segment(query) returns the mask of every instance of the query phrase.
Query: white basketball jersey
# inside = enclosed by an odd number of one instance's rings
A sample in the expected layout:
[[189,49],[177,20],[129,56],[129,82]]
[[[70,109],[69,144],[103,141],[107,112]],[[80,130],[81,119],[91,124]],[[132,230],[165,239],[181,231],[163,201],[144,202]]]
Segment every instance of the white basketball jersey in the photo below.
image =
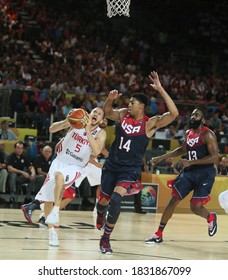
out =
[[[72,128],[74,129],[69,130],[65,137],[63,139],[60,143],[57,148],[57,156],[60,160],[69,164],[84,166],[88,163],[92,150],[89,143],[85,129],[76,129]],[[91,133],[95,139],[97,134],[101,129],[102,128],[98,127],[91,131]]]

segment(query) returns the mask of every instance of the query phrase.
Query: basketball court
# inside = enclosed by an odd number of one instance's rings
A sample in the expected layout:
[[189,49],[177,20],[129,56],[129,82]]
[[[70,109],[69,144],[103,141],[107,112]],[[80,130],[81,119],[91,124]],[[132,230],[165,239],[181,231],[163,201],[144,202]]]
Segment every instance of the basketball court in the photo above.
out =
[[[120,216],[116,227],[112,235],[111,244],[113,251],[113,255],[105,255],[100,252],[99,247],[99,240],[102,233],[95,228],[96,213],[89,211],[79,211],[65,210],[60,213],[60,224],[59,235],[60,247],[52,247],[48,245],[48,230],[45,228],[40,228],[38,224],[30,225],[25,219],[20,209],[1,209],[0,214],[0,259],[3,260],[228,260],[228,219],[227,215],[223,214],[218,215],[218,233],[213,237],[209,237],[207,231],[207,223],[202,219],[192,214],[174,214],[164,233],[164,242],[161,244],[148,245],[144,243],[144,240],[154,233],[159,223],[161,215],[160,213],[148,213],[143,215],[132,212],[122,212]],[[34,221],[38,220],[41,211],[37,210],[33,215]]]

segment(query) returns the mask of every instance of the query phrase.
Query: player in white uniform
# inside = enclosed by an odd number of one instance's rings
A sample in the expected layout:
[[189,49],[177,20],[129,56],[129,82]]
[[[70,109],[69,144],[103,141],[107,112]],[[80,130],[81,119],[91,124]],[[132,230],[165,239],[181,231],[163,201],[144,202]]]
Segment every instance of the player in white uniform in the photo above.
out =
[[[102,129],[98,126],[104,117],[104,111],[100,108],[94,108],[90,114],[86,127],[82,129],[76,129],[71,127],[67,119],[53,123],[49,129],[52,134],[63,129],[70,128],[66,135],[59,144],[57,148],[57,155],[51,165],[45,181],[41,189],[35,197],[36,200],[44,202],[44,211],[47,218],[46,223],[49,227],[49,245],[53,246],[57,246],[59,245],[57,232],[55,231],[54,226],[59,224],[59,210],[64,190],[69,187],[78,180],[83,179],[87,176],[89,170],[87,166],[91,154],[98,156],[101,152],[105,144],[106,136],[106,131]],[[28,220],[27,213],[22,205],[22,209],[27,220]],[[77,182],[75,186],[79,186]],[[52,206],[54,201],[54,207]]]
[[[90,167],[88,167],[90,156],[93,152],[87,135],[86,129],[70,129],[66,135],[59,144],[57,150],[57,157],[53,161],[51,165],[48,173],[44,183],[41,189],[38,193],[35,198],[40,201],[45,201],[59,203],[59,198],[60,192],[54,196],[54,187],[57,191],[58,184],[57,180],[61,180],[60,189],[62,192],[62,184],[65,188],[70,187],[76,180],[76,186],[78,187],[82,181],[90,171]],[[90,131],[92,138],[97,139],[97,135],[101,130],[100,126]]]
[[[88,169],[86,171],[86,176],[88,180],[90,187],[100,186],[101,180],[101,170],[103,166],[103,163],[100,163],[97,159],[97,158],[92,155],[90,158],[88,165],[84,168]],[[71,187],[65,189],[63,195],[60,207],[60,209],[64,209],[69,203],[76,198],[76,188],[79,188],[82,182],[85,178],[84,176],[80,176]],[[38,223],[39,223],[40,227],[46,227],[46,219],[44,213],[41,213]],[[43,212],[44,210],[44,203],[39,204],[39,201],[38,204],[36,208],[32,210],[32,211],[40,208]],[[31,220],[31,216],[30,215],[30,220],[28,220],[32,225],[33,223]],[[96,190],[99,191],[99,189]]]
[[220,194],[218,198],[218,200],[220,205],[228,215],[228,190],[226,190],[221,193]]
[[[96,158],[94,159],[90,158],[90,161],[86,167],[86,176],[88,180],[90,187],[99,186],[101,182],[101,169],[103,165],[104,164],[99,163]],[[61,204],[60,209],[64,209],[70,202],[76,198],[76,188],[78,188],[81,184],[82,182],[85,178],[85,176],[81,176],[74,182],[76,183],[72,186],[68,188],[64,191]],[[44,218],[41,217],[41,224],[43,223],[44,219]]]

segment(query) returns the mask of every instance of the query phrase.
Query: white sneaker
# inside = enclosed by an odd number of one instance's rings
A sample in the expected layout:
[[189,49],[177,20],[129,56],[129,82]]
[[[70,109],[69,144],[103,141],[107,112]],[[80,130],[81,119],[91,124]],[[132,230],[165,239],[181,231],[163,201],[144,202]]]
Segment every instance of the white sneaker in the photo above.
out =
[[58,247],[59,245],[58,235],[56,231],[55,230],[51,230],[50,232],[49,230],[49,245],[51,246]]
[[45,223],[50,225],[59,226],[59,212],[51,212],[47,217]]

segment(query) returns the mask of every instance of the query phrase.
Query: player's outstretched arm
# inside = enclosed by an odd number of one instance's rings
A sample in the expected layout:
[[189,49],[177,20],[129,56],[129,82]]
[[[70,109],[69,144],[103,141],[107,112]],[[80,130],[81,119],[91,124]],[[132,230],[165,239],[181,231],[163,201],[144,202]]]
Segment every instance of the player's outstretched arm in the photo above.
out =
[[121,113],[122,111],[126,111],[126,108],[117,110],[113,109],[113,101],[117,99],[119,97],[123,95],[117,91],[119,90],[111,90],[109,94],[107,99],[105,101],[103,109],[104,109],[105,115],[108,119],[110,119],[114,121],[119,121],[121,117]]
[[70,125],[67,119],[61,121],[55,122],[49,127],[49,132],[54,133],[56,132],[70,127]]
[[149,77],[152,83],[149,85],[153,88],[160,93],[166,104],[168,109],[168,112],[167,112],[162,115],[158,119],[156,123],[156,127],[157,129],[165,126],[171,123],[178,115],[178,110],[174,102],[163,87],[160,82],[157,72],[154,71],[150,73]]

